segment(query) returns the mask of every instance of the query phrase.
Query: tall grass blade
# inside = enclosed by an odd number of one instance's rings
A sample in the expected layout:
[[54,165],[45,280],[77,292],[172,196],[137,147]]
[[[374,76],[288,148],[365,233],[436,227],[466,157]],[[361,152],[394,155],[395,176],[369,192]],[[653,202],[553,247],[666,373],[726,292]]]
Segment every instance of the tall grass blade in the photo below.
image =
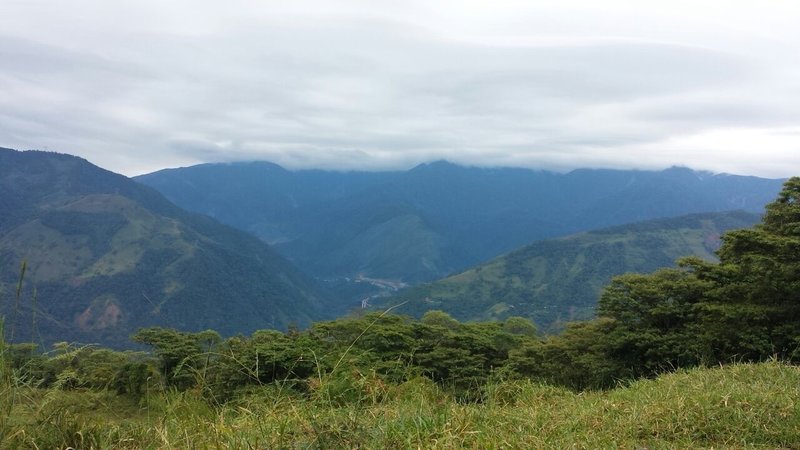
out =
[[8,341],[10,343],[14,341],[15,325],[18,313],[20,306],[20,302],[23,288],[23,284],[25,276],[27,269],[27,261],[23,260],[21,264],[20,273],[17,285],[14,304],[12,312],[12,316],[10,333]]

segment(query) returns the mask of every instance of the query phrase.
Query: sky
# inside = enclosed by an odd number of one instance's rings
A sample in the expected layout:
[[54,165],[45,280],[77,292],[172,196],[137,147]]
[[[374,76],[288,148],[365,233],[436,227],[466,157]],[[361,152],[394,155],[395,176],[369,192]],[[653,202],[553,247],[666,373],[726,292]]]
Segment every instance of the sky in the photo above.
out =
[[466,165],[524,167],[562,171],[585,167],[659,169],[677,165],[716,172],[780,177],[800,174],[800,2],[775,0],[613,1],[425,0],[382,1],[158,0],[0,0],[0,147],[39,149],[79,155],[102,167],[131,176],[161,169],[210,162],[268,160],[292,169],[380,170],[409,168],[420,163],[443,159]]

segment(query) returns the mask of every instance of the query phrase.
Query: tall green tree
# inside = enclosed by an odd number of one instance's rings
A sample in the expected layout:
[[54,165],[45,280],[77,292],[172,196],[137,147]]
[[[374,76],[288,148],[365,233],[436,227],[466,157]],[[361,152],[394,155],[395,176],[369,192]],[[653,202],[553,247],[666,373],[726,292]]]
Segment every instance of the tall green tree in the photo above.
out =
[[160,327],[142,328],[131,337],[133,341],[152,346],[159,362],[159,368],[167,383],[180,388],[186,388],[195,384],[197,371],[206,369],[210,363],[211,349],[222,339],[214,330],[208,330],[197,333],[188,333]]
[[800,335],[800,177],[793,177],[786,182],[777,199],[768,205],[762,223],[750,229],[732,231],[723,236],[723,244],[719,251],[720,263],[716,265],[692,263],[699,278],[715,281],[719,286],[709,297],[704,323],[710,326],[723,325],[726,330],[718,329],[728,339],[719,339],[713,345],[718,349],[724,349],[722,356],[755,359],[770,355],[797,360]]
[[599,305],[600,316],[614,319],[614,326],[602,337],[610,357],[626,368],[635,376],[644,376],[679,367],[695,365],[702,359],[703,350],[697,346],[697,307],[706,300],[705,295],[714,283],[698,279],[691,271],[679,269],[664,269],[648,275],[628,274],[616,277],[603,293]]
[[613,319],[611,330],[603,337],[609,357],[633,369],[636,375],[649,375],[669,367],[740,360],[751,361],[776,356],[793,360],[800,359],[800,238],[800,178],[795,177],[787,181],[777,199],[768,205],[762,223],[751,228],[728,232],[723,236],[717,264],[694,258],[686,258],[679,261],[679,269],[662,270],[648,275],[629,274],[615,278],[602,294],[599,304],[599,315]]

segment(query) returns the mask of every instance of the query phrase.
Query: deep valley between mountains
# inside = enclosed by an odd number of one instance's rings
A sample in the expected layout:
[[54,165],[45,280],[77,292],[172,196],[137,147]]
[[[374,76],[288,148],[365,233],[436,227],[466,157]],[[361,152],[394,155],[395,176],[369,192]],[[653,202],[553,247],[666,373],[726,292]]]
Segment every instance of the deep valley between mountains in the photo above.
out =
[[[128,337],[139,327],[159,325],[190,331],[214,329],[226,336],[268,328],[283,330],[366,310],[381,310],[402,304],[395,312],[420,317],[429,309],[442,310],[463,321],[502,320],[515,315],[531,319],[543,330],[557,331],[568,321],[592,317],[599,293],[614,275],[670,267],[676,258],[690,254],[713,261],[721,233],[755,224],[767,203],[778,193],[782,180],[714,174],[677,167],[662,171],[579,170],[564,174],[520,169],[462,167],[445,162],[427,163],[407,171],[375,172],[290,171],[269,163],[210,164],[162,171],[131,179],[103,170],[82,159],[60,153],[0,150],[0,265],[2,269],[3,311],[19,338],[48,343],[66,340],[124,348],[132,345]],[[27,265],[21,298],[35,301],[11,302],[23,261]]]

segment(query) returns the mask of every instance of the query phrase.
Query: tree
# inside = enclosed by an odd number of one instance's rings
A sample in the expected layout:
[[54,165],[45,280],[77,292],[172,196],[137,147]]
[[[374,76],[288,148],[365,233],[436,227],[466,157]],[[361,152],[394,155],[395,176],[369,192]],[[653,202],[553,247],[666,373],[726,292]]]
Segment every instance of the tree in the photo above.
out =
[[766,212],[761,223],[750,229],[732,231],[723,236],[723,244],[718,252],[720,264],[712,266],[695,264],[698,276],[715,281],[720,285],[709,305],[714,314],[724,319],[726,327],[738,332],[727,331],[728,338],[716,344],[728,348],[728,353],[735,353],[738,358],[757,359],[772,355],[798,360],[800,343],[800,177],[793,177],[787,181],[775,201],[766,206]]
[[188,333],[160,327],[142,328],[132,336],[132,341],[146,344],[153,347],[156,355],[159,359],[159,368],[168,384],[181,388],[187,388],[195,383],[195,370],[208,367],[211,347],[221,340],[220,336],[214,331],[208,330],[198,333]]
[[718,252],[719,262],[713,263],[690,257],[678,261],[680,268],[659,271],[648,275],[629,274],[614,278],[601,297],[598,310],[600,315],[614,320],[614,326],[603,339],[609,344],[610,356],[628,367],[636,368],[635,375],[650,375],[666,368],[692,365],[700,362],[755,361],[774,356],[800,361],[800,225],[800,178],[795,177],[787,181],[777,199],[768,205],[762,223],[749,229],[731,231],[722,236],[723,244]]
[[537,329],[534,323],[528,318],[517,316],[511,316],[506,319],[503,324],[503,332],[530,337],[536,337],[537,333]]
[[613,325],[603,339],[607,344],[609,355],[623,366],[630,368],[635,376],[649,376],[667,369],[695,365],[701,358],[703,350],[698,348],[696,338],[696,321],[697,305],[705,301],[705,294],[714,284],[699,279],[690,271],[679,269],[664,269],[648,275],[626,274],[614,278],[601,295],[598,307],[598,315],[614,320]]
[[451,330],[456,330],[460,327],[460,323],[446,312],[439,310],[429,310],[421,317],[420,322],[426,325],[435,326],[439,326]]
[[617,323],[612,319],[600,318],[591,321],[570,323],[560,335],[548,337],[545,341],[525,341],[521,347],[512,350],[509,354],[507,367],[517,374],[580,390],[590,388],[612,388],[619,379],[631,377],[631,373],[616,359],[611,356],[609,346],[611,342],[607,337],[614,329]]

